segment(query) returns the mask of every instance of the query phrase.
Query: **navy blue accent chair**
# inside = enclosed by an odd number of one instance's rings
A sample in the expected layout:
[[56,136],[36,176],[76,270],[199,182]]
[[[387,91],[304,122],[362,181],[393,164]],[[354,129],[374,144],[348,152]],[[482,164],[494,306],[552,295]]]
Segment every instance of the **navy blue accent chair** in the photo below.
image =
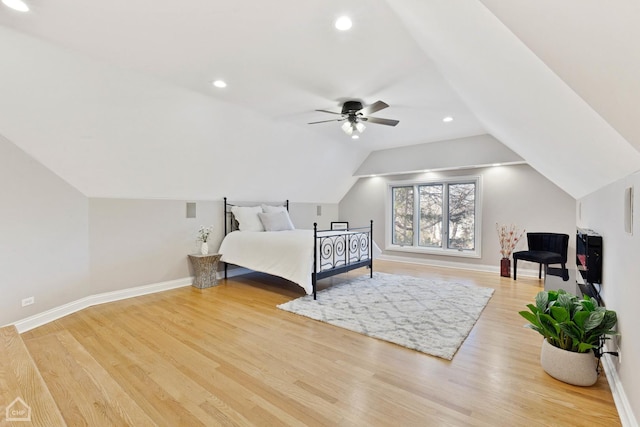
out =
[[528,250],[515,252],[513,253],[514,265],[513,279],[517,280],[517,266],[518,260],[521,260],[539,263],[539,279],[542,279],[542,266],[545,265],[545,275],[546,277],[548,265],[553,264],[561,264],[560,276],[567,282],[570,278],[566,267],[569,235],[565,234],[541,232],[532,232],[527,234]]

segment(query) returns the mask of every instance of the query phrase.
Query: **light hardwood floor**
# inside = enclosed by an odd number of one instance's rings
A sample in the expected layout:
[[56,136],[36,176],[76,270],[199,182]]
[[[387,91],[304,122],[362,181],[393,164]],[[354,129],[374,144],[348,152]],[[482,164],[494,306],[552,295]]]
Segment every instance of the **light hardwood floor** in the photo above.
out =
[[[26,344],[69,425],[193,425],[450,426],[616,426],[620,423],[604,373],[594,387],[582,388],[564,384],[546,375],[539,366],[540,336],[523,326],[525,322],[517,313],[542,289],[540,280],[523,277],[516,282],[496,274],[377,261],[374,269],[385,272],[464,282],[495,288],[495,293],[469,336],[451,362],[276,309],[276,305],[302,295],[299,287],[259,273],[222,281],[218,287],[201,290],[189,287],[93,307],[23,334]],[[329,279],[323,283],[336,283],[368,272],[359,270]]]
[[[65,426],[64,421],[51,394],[18,332],[14,326],[0,327],[0,426],[11,425],[24,425],[29,420],[28,425],[47,426]],[[17,421],[7,421],[12,418]],[[21,399],[21,402],[15,399]]]

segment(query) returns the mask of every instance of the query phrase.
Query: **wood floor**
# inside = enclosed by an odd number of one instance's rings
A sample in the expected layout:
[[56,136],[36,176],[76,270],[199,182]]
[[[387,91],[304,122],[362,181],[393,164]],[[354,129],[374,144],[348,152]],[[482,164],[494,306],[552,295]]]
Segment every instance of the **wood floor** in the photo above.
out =
[[[50,392],[18,332],[14,326],[0,328],[0,412],[0,426],[13,424],[24,425],[26,419],[31,421],[30,425],[55,426],[65,425],[64,421]],[[7,421],[8,419],[19,420],[21,421]]]
[[[537,279],[519,278],[517,282],[492,274],[378,261],[376,271],[461,281],[494,288],[494,295],[472,331],[451,362],[279,310],[276,305],[302,295],[298,287],[279,279],[257,273],[224,281],[217,287],[201,290],[189,287],[92,307],[21,335],[69,426],[159,425],[163,426],[270,425],[349,426],[614,426],[620,423],[604,373],[593,387],[583,388],[566,385],[546,375],[539,366],[540,336],[522,325],[526,322],[517,314],[542,287]],[[323,281],[336,283],[367,272],[358,270]]]

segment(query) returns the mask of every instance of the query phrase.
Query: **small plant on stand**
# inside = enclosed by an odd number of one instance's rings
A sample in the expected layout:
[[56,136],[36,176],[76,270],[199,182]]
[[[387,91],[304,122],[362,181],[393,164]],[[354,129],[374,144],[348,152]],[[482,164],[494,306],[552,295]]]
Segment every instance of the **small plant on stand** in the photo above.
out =
[[209,237],[213,230],[213,226],[206,227],[202,226],[201,226],[198,231],[198,241],[202,242],[201,245],[201,249],[200,247],[201,254],[205,255],[208,254],[208,241]]
[[496,222],[496,228],[500,245],[500,253],[502,257],[501,262],[501,277],[510,277],[510,258],[512,253],[524,234],[526,230],[518,231],[517,227],[513,224],[509,225],[500,225]]

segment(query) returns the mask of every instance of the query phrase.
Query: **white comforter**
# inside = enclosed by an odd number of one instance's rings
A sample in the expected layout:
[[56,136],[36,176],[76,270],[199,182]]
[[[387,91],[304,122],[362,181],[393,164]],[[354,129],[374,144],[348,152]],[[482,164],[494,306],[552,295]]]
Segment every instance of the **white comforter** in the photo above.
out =
[[[238,265],[256,271],[263,272],[281,277],[291,281],[302,287],[307,294],[312,294],[313,251],[314,247],[313,230],[295,230],[268,232],[234,231],[225,237],[220,247],[219,251],[222,255],[221,261]],[[379,248],[374,244],[374,259],[380,252]],[[323,235],[332,234],[344,234],[344,232],[323,232]]]

